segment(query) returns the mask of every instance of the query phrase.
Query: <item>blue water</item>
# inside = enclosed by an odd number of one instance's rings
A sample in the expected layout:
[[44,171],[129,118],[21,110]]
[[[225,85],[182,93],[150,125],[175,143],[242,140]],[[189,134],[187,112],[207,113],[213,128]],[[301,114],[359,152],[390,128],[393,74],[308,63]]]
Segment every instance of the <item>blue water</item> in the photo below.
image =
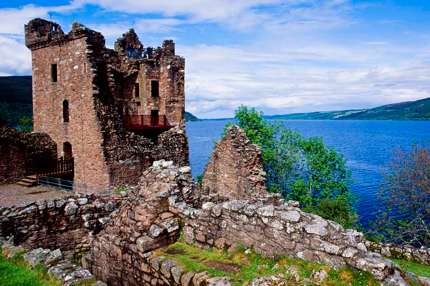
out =
[[[347,166],[351,169],[353,182],[351,188],[357,199],[356,207],[361,223],[366,224],[373,219],[375,211],[380,207],[376,195],[383,181],[383,172],[393,155],[396,148],[410,149],[411,144],[430,145],[430,121],[343,121],[315,120],[289,120],[284,122],[285,126],[294,129],[306,137],[318,136],[323,138],[325,143],[344,155],[347,160]],[[210,157],[216,140],[219,140],[227,120],[220,121],[200,121],[187,123],[187,132],[190,148],[190,162],[194,176],[202,173],[206,164]]]

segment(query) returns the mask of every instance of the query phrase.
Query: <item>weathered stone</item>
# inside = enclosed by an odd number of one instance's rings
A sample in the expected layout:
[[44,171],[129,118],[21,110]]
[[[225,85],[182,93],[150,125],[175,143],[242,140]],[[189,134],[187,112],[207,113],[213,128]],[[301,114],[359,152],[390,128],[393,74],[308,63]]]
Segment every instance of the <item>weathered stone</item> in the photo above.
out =
[[227,198],[244,199],[253,197],[254,198],[265,193],[266,189],[265,184],[265,171],[264,173],[261,157],[261,152],[257,146],[250,143],[243,130],[236,126],[232,126],[227,131],[223,139],[216,145],[215,150],[205,170],[203,177],[203,188],[209,190],[210,193],[219,195]]
[[293,222],[299,222],[300,218],[300,215],[298,211],[285,211],[280,213],[280,217],[285,220]]
[[208,286],[230,286],[231,284],[229,278],[225,277],[217,277],[213,278],[207,279],[206,284]]
[[[74,157],[74,175],[75,187],[83,192],[100,193],[111,187],[126,185],[136,185],[143,171],[152,165],[153,160],[167,159],[180,166],[188,166],[188,145],[184,130],[184,107],[185,103],[184,80],[185,59],[175,54],[175,45],[172,40],[164,41],[162,47],[155,49],[149,47],[144,49],[136,34],[130,31],[116,42],[115,51],[106,47],[104,37],[99,33],[77,23],[73,25],[71,31],[65,35],[58,24],[41,19],[33,19],[25,27],[25,42],[32,53],[33,79],[33,113],[34,131],[48,134],[56,144],[56,153],[61,154],[67,159]],[[188,173],[185,167],[181,172]]]
[[171,276],[171,269],[177,265],[173,262],[169,260],[163,261],[160,267],[160,271],[164,276],[165,278],[169,279]]
[[47,249],[38,248],[24,254],[24,260],[32,266],[34,267],[39,264],[43,264],[49,255],[50,253],[51,252]]
[[181,286],[190,286],[192,282],[192,280],[195,274],[192,272],[188,272],[183,275],[182,274],[181,281]]
[[60,249],[55,249],[57,250],[52,251],[51,250],[44,261],[44,265],[48,267],[53,265],[60,261],[63,257],[63,255]]

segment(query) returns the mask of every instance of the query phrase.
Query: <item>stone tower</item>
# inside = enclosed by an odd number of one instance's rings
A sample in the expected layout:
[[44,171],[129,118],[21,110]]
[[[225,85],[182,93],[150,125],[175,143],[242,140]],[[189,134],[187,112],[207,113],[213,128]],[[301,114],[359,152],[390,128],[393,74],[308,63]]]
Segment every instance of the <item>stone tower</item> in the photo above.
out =
[[100,192],[115,186],[136,184],[142,172],[156,160],[163,159],[172,160],[178,165],[188,165],[188,148],[186,136],[184,132],[184,59],[176,55],[174,41],[165,41],[160,48],[144,48],[133,29],[115,42],[115,50],[106,48],[104,37],[99,33],[75,22],[70,33],[64,33],[58,24],[41,19],[33,19],[25,27],[26,46],[32,51],[34,131],[48,133],[56,143],[59,154],[66,159],[74,158],[74,186],[77,191]]

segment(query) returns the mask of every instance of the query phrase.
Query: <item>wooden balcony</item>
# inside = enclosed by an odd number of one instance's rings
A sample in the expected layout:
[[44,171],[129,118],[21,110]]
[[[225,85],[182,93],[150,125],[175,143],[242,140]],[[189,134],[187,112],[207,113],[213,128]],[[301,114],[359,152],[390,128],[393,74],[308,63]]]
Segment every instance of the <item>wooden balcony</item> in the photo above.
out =
[[169,129],[172,127],[169,123],[165,115],[152,116],[150,115],[126,115],[124,118],[124,125],[126,129],[131,131],[148,130],[157,130],[164,131]]

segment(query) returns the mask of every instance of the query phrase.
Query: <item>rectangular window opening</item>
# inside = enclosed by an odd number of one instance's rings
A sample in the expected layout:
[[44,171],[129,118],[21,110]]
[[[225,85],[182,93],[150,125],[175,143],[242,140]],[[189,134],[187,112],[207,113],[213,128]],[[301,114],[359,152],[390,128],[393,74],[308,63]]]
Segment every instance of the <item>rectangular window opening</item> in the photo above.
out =
[[136,98],[140,97],[139,83],[135,83],[134,86],[134,95]]
[[152,80],[151,83],[151,96],[155,98],[158,98],[159,96],[159,82],[155,80]]
[[58,77],[57,72],[57,64],[51,64],[51,78],[52,82],[57,82]]

